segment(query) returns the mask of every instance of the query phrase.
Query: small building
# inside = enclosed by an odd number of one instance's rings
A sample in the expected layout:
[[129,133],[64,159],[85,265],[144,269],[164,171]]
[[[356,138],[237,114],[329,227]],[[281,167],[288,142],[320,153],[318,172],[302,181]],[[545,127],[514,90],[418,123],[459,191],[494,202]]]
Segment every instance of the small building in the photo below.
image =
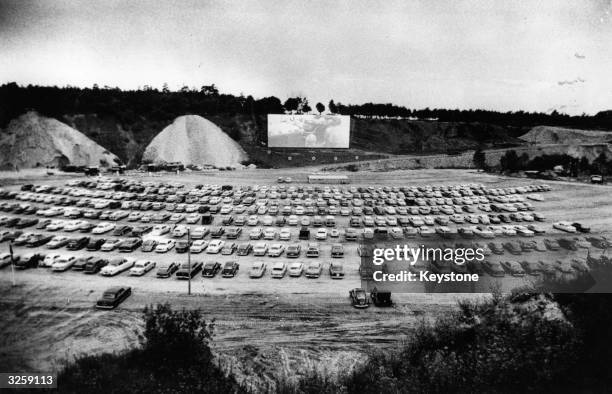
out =
[[308,183],[315,183],[338,184],[348,184],[349,180],[348,176],[344,175],[331,175],[313,174],[308,176]]

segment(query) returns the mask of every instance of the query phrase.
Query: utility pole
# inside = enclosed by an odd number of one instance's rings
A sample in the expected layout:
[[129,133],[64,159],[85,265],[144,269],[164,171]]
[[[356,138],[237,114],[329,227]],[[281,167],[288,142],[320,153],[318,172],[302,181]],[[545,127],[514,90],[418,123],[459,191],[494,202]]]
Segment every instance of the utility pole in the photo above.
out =
[[188,281],[188,295],[191,295],[191,280],[192,276],[191,269],[191,253],[190,249],[191,243],[190,234],[190,230],[188,227],[187,232],[187,237],[188,247],[187,251],[188,265],[188,270],[189,274]]
[[11,272],[12,284],[13,288],[16,284],[15,282],[14,265],[14,257],[13,255],[12,240],[9,244],[9,248],[11,260]]

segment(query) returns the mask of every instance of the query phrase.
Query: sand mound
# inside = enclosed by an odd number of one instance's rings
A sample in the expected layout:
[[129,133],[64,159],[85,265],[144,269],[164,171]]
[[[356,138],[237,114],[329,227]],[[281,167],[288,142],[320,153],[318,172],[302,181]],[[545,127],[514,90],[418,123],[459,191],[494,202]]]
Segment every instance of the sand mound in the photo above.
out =
[[609,143],[612,139],[612,133],[604,131],[584,130],[571,129],[548,126],[538,126],[533,128],[525,134],[519,137],[521,139],[532,143],[543,144],[566,144],[573,145],[586,144]]
[[117,157],[78,131],[55,119],[47,118],[34,112],[29,112],[11,121],[4,132],[0,134],[0,169],[15,169],[45,166],[82,165],[108,167],[116,164]]
[[197,165],[207,164],[217,166],[239,166],[241,161],[247,160],[248,156],[238,143],[233,140],[216,125],[203,117],[195,115],[187,115],[176,118],[172,124],[168,126],[154,138],[144,151],[143,161],[156,163],[165,162],[180,162],[186,165],[192,164]]

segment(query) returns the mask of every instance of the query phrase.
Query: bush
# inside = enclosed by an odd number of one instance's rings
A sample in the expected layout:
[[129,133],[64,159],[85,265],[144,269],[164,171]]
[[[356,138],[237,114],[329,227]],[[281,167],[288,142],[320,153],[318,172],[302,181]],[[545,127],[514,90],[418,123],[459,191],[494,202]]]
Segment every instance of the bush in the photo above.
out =
[[69,393],[114,393],[135,392],[150,393],[173,392],[177,393],[190,392],[216,393],[223,392],[243,392],[232,376],[226,376],[214,362],[209,344],[213,336],[214,322],[207,323],[199,311],[173,311],[168,304],[144,308],[145,329],[142,347],[119,354],[105,354],[80,358],[65,368],[58,376],[59,391]]

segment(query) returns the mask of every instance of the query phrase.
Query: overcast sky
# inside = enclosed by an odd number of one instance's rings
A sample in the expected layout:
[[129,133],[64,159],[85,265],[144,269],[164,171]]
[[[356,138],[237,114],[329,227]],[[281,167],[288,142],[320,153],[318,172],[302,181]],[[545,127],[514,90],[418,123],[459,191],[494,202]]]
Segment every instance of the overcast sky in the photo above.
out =
[[292,95],[306,95],[312,103],[333,99],[344,103],[389,102],[414,108],[480,108],[502,110],[548,111],[554,108],[567,113],[592,113],[612,107],[612,0],[513,0],[479,1],[475,0],[371,1],[299,1],[285,0],[245,1],[105,1],[0,0],[0,82],[16,81],[23,84],[91,86],[95,84],[134,88],[145,85],[160,87],[166,81],[172,89],[215,83],[222,92],[251,94],[255,97],[274,95],[283,100]]

